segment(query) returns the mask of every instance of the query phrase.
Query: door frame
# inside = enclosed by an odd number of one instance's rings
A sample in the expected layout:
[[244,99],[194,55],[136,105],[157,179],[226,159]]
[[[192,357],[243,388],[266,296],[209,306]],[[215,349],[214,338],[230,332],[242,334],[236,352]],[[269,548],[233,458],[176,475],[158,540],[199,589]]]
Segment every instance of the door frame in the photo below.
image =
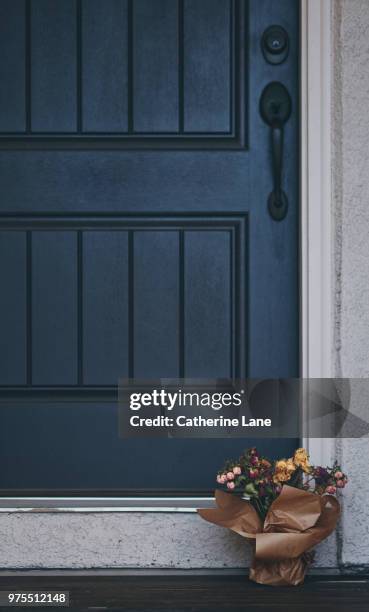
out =
[[[300,75],[300,212],[300,317],[301,377],[306,378],[329,378],[334,376],[333,341],[334,307],[333,299],[334,283],[334,264],[332,250],[334,231],[331,208],[332,196],[332,166],[331,155],[332,129],[331,94],[333,82],[332,55],[332,30],[333,0],[301,0],[300,21],[301,25],[300,38],[301,52]],[[330,439],[303,438],[302,442],[312,456],[315,464],[322,465],[329,464],[334,441]],[[304,405],[304,411],[308,412],[310,406]]]
[[[300,0],[300,375],[305,378],[329,378],[333,373],[332,339],[333,335],[333,284],[334,274],[332,252],[333,226],[331,216],[332,189],[331,184],[331,98],[332,70],[331,57],[333,0]],[[199,502],[210,501],[210,498],[173,497],[161,498],[156,497],[124,498],[86,498],[81,496],[70,498],[1,498],[0,511],[32,510],[36,506],[53,511],[108,511],[195,512]],[[328,440],[303,438],[301,442],[308,450],[317,465],[329,463],[333,442]]]

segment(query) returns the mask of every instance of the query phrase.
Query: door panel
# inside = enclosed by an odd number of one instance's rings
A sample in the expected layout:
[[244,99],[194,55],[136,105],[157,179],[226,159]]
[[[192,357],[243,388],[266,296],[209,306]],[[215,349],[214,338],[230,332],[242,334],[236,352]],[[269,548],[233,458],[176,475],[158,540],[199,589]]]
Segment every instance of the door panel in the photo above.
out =
[[[4,281],[12,283],[11,292],[3,307],[3,322],[13,322],[6,343],[13,345],[14,328],[21,322],[20,346],[12,367],[8,363],[6,384],[13,380],[27,385],[30,392],[35,388],[63,391],[72,387],[91,394],[93,386],[106,387],[106,391],[113,392],[119,378],[206,377],[232,377],[246,375],[246,352],[237,348],[239,338],[245,335],[246,298],[244,276],[247,272],[245,258],[247,224],[245,215],[200,216],[182,215],[167,217],[142,214],[138,217],[119,216],[101,217],[2,217],[0,223],[7,231],[2,232],[3,256],[13,265],[11,278],[4,269]],[[19,292],[22,310],[13,311],[13,305],[17,300]],[[2,355],[2,365],[8,361],[5,350]]]
[[247,34],[244,0],[64,0],[60,2],[45,0],[16,1],[1,0],[4,18],[2,48],[15,67],[11,72],[8,67],[9,61],[0,64],[1,76],[9,82],[15,103],[5,97],[1,102],[3,130],[0,135],[11,147],[18,140],[14,137],[19,134],[21,142],[43,147],[46,139],[48,145],[58,149],[63,141],[69,147],[80,147],[85,140],[92,146],[106,146],[108,140],[118,140],[118,146],[157,147],[211,146],[215,137],[221,146],[237,148],[245,145],[245,85],[246,81],[244,45]]
[[[6,423],[8,430],[0,428],[1,459],[3,463],[3,472],[1,476],[2,495],[19,494],[26,491],[33,495],[96,495],[109,496],[119,494],[123,495],[178,494],[210,494],[214,488],[214,470],[223,465],[226,457],[236,456],[246,443],[241,440],[157,439],[144,440],[142,445],[138,440],[122,440],[117,435],[117,414],[116,403],[102,399],[93,402],[81,401],[76,397],[63,402],[27,401],[13,401],[2,404],[2,421]],[[285,457],[291,450],[291,440],[256,440],[259,450],[269,456],[276,452]],[[10,431],[17,431],[16,445],[9,445],[9,435]],[[201,463],[201,468],[195,466],[194,459]]]
[[84,133],[102,133],[127,132],[128,128],[128,55],[126,51],[128,43],[128,2],[123,0],[82,0],[80,12],[76,17],[82,21],[78,22],[80,79],[76,84],[77,92],[79,87],[81,122],[79,128]]
[[127,231],[90,231],[79,232],[81,258],[77,263],[81,280],[79,297],[81,310],[79,356],[79,371],[82,385],[114,385],[118,379],[129,375],[129,357],[127,349],[129,334],[129,297],[128,293],[129,283],[129,235]]
[[145,0],[139,0],[133,3],[132,28],[132,78],[133,82],[132,101],[132,131],[142,133],[177,132],[179,125],[179,93],[178,50],[179,40],[178,31],[179,9],[178,3],[170,0],[160,0],[156,3]]
[[26,315],[27,293],[27,241],[25,232],[0,232],[0,272],[1,286],[7,289],[2,294],[0,302],[0,337],[2,341],[0,376],[1,385],[24,385],[27,381],[27,320]]
[[139,377],[146,378],[148,374],[154,378],[160,378],[163,371],[168,372],[168,376],[179,376],[179,363],[180,355],[179,336],[180,332],[179,313],[180,286],[179,275],[180,266],[179,261],[179,233],[175,231],[160,231],[139,231],[134,234],[133,241],[133,272],[134,276],[132,302],[133,335],[132,342],[133,361],[130,371]]
[[[0,306],[1,459],[9,467],[0,478],[2,490],[84,491],[124,493],[130,490],[209,490],[213,485],[213,473],[226,456],[234,456],[253,440],[149,440],[121,440],[118,435],[117,382],[120,377],[152,378],[261,377],[292,377],[298,375],[298,94],[298,6],[295,0],[83,0],[0,1],[1,25],[0,48],[13,65],[0,59],[0,78],[9,83],[8,96],[0,96],[0,277],[6,290]],[[259,99],[265,85],[275,79],[286,85],[292,98],[293,113],[286,126],[283,183],[290,204],[287,216],[281,223],[271,219],[266,204],[272,185],[269,129],[259,115]],[[259,44],[265,27],[279,22],[290,35],[290,53],[286,62],[276,67],[266,63]],[[295,443],[292,439],[258,442],[268,453],[289,454]]]
[[232,66],[231,49],[235,33],[232,18],[234,7],[234,3],[221,0],[205,0],[201,2],[194,0],[184,0],[184,47],[183,51],[184,75],[183,95],[184,117],[184,132],[214,133],[230,133],[232,129],[231,120],[231,109],[233,93],[232,88]]
[[26,71],[26,38],[24,34],[26,30],[26,23],[25,0],[3,0],[0,4],[0,37],[1,41],[0,72],[2,83],[6,83],[6,87],[2,87],[0,93],[0,133],[15,132],[24,132],[26,128],[26,115],[25,111],[26,89],[25,75]]
[[77,310],[78,306],[77,295],[77,272],[75,263],[77,259],[77,236],[75,232],[47,232],[36,231],[31,234],[31,250],[29,254],[31,261],[30,279],[31,287],[29,326],[30,337],[28,341],[32,348],[30,362],[30,384],[38,386],[73,385],[78,384],[77,369]]
[[[234,376],[232,365],[232,353],[231,346],[234,341],[232,313],[233,306],[231,297],[235,289],[231,276],[236,271],[232,268],[231,255],[231,236],[229,232],[188,232],[185,237],[184,248],[184,265],[185,269],[184,296],[184,328],[186,332],[185,343],[185,365],[183,375],[192,378],[199,377],[199,371],[202,377],[212,377],[214,372],[218,372],[220,378],[228,378]],[[241,307],[245,307],[244,299]]]
[[30,65],[29,69],[30,89],[29,94],[31,131],[43,133],[62,132],[66,133],[75,131],[77,126],[77,65],[76,48],[77,44],[76,17],[76,0],[63,0],[63,2],[50,2],[50,0],[38,0],[30,2],[30,21],[29,25],[30,49]]

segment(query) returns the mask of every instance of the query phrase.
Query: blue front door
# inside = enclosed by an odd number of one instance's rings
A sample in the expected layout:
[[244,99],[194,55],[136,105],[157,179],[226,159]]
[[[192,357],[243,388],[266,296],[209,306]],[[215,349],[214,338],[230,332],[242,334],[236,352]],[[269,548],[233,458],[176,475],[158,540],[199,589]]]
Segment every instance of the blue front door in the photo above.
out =
[[[249,442],[240,440],[122,440],[118,435],[116,389],[119,377],[153,378],[164,377],[292,377],[298,374],[298,2],[292,0],[1,0],[0,39],[0,274],[2,293],[0,304],[0,487],[3,492],[119,494],[141,491],[203,491],[212,489],[214,474],[227,456],[236,456]],[[261,116],[259,106],[264,87],[273,81],[283,84],[291,96],[292,112],[284,127],[282,184],[289,206],[280,220],[268,209],[268,196],[278,185],[278,159],[272,155],[271,127]],[[294,441],[278,440],[258,444],[270,454],[289,455]],[[282,26],[289,40],[280,40],[273,29],[262,49],[262,34],[272,25]]]

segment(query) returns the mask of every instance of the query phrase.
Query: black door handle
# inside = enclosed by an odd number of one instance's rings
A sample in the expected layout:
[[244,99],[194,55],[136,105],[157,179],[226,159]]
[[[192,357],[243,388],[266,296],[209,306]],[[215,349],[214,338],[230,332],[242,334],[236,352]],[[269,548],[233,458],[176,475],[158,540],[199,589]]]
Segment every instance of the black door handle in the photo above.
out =
[[284,135],[283,129],[291,114],[291,98],[289,93],[285,86],[279,82],[272,82],[267,85],[262,93],[260,101],[260,112],[263,119],[271,128],[271,139],[273,178],[274,183],[273,190],[270,194],[268,200],[268,207],[270,214],[274,220],[281,220],[285,218],[288,208],[288,199],[282,188],[283,147]]

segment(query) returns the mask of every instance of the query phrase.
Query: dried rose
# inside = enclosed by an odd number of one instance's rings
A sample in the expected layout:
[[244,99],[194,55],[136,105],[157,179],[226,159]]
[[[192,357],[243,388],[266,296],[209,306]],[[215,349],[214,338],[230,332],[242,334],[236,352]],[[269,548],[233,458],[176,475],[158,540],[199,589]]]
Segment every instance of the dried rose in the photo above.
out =
[[311,471],[311,466],[309,463],[309,456],[304,448],[300,448],[295,451],[293,459],[294,464],[299,467],[306,473],[312,472]]

